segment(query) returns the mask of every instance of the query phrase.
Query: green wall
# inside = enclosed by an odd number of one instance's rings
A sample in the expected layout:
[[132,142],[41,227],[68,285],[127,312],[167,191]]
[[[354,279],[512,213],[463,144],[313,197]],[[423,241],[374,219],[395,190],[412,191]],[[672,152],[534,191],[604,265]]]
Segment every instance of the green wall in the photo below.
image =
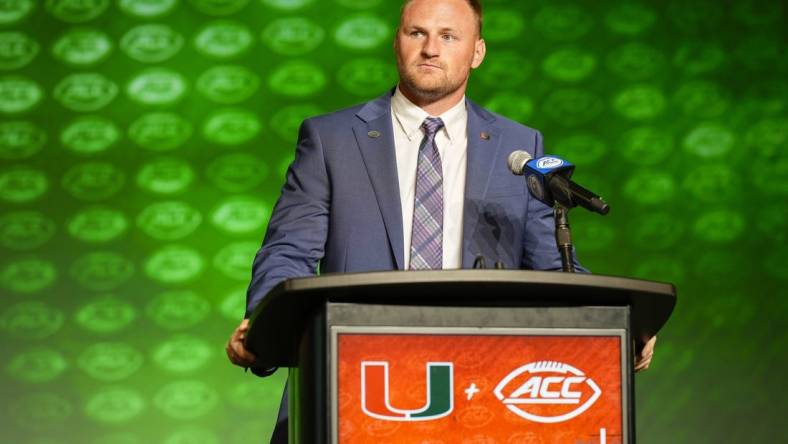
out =
[[[95,444],[260,442],[270,433],[284,378],[283,372],[263,381],[229,365],[224,355],[223,343],[242,315],[250,265],[293,152],[297,126],[303,118],[374,98],[396,83],[391,41],[400,5],[391,0],[0,0],[0,341],[0,441],[25,444],[84,443]],[[679,305],[659,339],[652,369],[637,376],[637,414],[640,443],[785,443],[786,307],[788,159],[784,155],[788,133],[788,58],[786,54],[786,3],[746,1],[552,2],[486,1],[485,31],[489,57],[472,77],[469,96],[481,104],[543,131],[547,150],[577,163],[576,180],[603,194],[613,208],[608,218],[574,212],[572,219],[580,259],[595,272],[674,282],[679,290]]]

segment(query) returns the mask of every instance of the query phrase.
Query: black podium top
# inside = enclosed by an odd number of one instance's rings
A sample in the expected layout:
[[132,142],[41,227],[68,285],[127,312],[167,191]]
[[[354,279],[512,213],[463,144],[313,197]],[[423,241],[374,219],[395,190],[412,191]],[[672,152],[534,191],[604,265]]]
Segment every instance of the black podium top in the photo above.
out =
[[440,270],[436,271],[396,271],[325,275],[318,277],[289,279],[276,286],[258,305],[250,318],[251,325],[246,340],[246,347],[256,355],[260,366],[295,366],[297,346],[309,315],[322,307],[324,301],[377,304],[437,306],[513,307],[534,306],[631,306],[632,336],[641,342],[656,334],[668,319],[676,303],[676,291],[672,284],[617,277],[587,274],[540,271],[502,270]]

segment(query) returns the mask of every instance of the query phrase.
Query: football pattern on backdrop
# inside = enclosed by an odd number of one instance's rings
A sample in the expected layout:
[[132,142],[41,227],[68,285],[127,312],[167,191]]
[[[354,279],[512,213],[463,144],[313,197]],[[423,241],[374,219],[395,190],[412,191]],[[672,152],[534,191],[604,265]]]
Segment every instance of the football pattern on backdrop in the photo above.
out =
[[[286,374],[282,371],[264,381],[228,364],[222,348],[242,316],[251,265],[293,154],[298,127],[304,118],[370,100],[391,88],[398,78],[391,45],[399,13],[399,2],[366,0],[2,0],[0,4],[0,335],[3,346],[0,428],[6,441],[24,444],[237,443],[262,440],[271,432]],[[638,438],[644,443],[773,442],[787,404],[778,394],[786,368],[785,297],[788,219],[788,81],[784,3],[741,0],[720,5],[709,0],[624,2],[619,0],[554,2],[487,0],[483,31],[489,48],[486,61],[472,76],[468,96],[483,106],[543,131],[547,151],[577,164],[576,181],[602,194],[613,209],[606,218],[574,211],[572,221],[580,261],[596,272],[676,283],[681,301],[658,342],[652,370],[637,377]],[[481,433],[469,430],[467,443],[490,443]]]

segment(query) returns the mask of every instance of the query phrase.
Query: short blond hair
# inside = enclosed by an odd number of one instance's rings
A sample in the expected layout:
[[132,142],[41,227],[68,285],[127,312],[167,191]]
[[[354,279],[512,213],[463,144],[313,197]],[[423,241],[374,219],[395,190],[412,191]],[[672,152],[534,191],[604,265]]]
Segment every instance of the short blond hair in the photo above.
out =
[[[467,4],[472,8],[477,19],[478,31],[480,37],[482,32],[483,18],[483,9],[482,5],[481,0],[466,0]],[[400,16],[400,23],[401,21],[402,14],[406,6],[414,0],[405,0],[402,6]]]

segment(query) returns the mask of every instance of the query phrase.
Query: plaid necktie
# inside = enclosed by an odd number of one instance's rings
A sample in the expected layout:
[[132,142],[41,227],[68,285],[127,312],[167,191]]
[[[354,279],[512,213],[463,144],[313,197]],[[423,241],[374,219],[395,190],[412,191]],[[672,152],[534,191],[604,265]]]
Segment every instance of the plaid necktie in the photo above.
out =
[[443,192],[441,159],[435,141],[435,135],[444,125],[442,119],[427,117],[422,125],[425,135],[420,145],[417,169],[409,268],[413,270],[428,269],[442,269]]

